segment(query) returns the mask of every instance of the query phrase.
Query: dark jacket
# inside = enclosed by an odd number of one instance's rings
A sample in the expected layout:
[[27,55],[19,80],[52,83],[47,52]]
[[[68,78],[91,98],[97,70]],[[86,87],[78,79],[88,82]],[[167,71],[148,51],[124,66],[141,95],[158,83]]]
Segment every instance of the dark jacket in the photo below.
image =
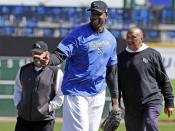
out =
[[38,121],[54,119],[54,112],[49,112],[49,101],[52,100],[55,95],[54,86],[55,86],[54,81],[56,76],[55,75],[53,70],[52,70],[48,67],[46,67],[37,72],[34,68],[34,64],[33,63],[29,63],[21,68],[20,77],[21,84],[23,89],[22,94],[22,98],[20,102],[17,107],[18,109],[18,116],[21,117],[26,120],[31,121]]
[[170,81],[166,73],[165,69],[163,65],[162,60],[160,53],[155,50],[151,48],[148,48],[140,52],[131,53],[126,51],[126,50],[119,54],[118,59],[118,68],[119,76],[118,74],[119,82],[119,87],[122,94],[126,111],[126,113],[133,114],[138,114],[139,112],[142,113],[147,106],[158,104],[162,104],[162,95],[163,95],[165,102],[165,107],[174,107],[174,98],[172,92],[172,87],[170,83]]

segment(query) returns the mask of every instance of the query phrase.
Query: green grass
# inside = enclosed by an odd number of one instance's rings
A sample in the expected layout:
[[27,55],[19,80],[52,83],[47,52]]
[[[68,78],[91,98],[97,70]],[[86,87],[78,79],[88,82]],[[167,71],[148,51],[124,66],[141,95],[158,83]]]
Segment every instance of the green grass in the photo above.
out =
[[171,82],[173,89],[173,93],[175,97],[175,80],[172,80]]
[[[15,126],[15,122],[9,121],[11,122],[2,122],[1,120],[0,125],[0,131],[14,131]],[[173,124],[167,124],[163,123],[165,124],[159,124],[159,131],[174,131],[175,127],[175,123]],[[55,126],[54,131],[61,131],[61,123],[56,122]],[[125,128],[123,123],[121,124],[120,125],[120,126],[118,130],[119,131],[125,131]],[[101,129],[100,131],[102,131]]]
[[[175,117],[173,117],[174,115],[170,118],[168,118],[168,116],[164,113],[164,109],[162,109],[162,111],[160,115],[159,120],[174,120],[175,122]],[[173,89],[173,93],[175,97],[175,80],[172,80],[171,82]],[[175,111],[174,109],[174,113],[175,115]],[[164,107],[163,106],[163,108],[164,108]]]
[[[162,112],[159,118],[159,120],[166,120],[164,121],[169,120],[174,120],[173,124],[171,121],[171,124],[167,123],[169,124],[165,124],[168,122],[162,124],[162,123],[160,124],[159,122],[159,131],[174,131],[175,129],[175,117],[174,117],[175,115],[171,116],[173,117],[169,118],[164,114],[163,109]],[[14,131],[15,126],[15,122],[10,121],[6,122],[8,121],[0,121],[0,131]],[[55,125],[54,131],[61,131],[61,123],[58,123],[58,121]],[[175,80],[172,80],[171,83],[173,87],[173,93],[175,97]],[[119,128],[118,131],[125,131],[125,128],[123,123],[122,123]],[[173,113],[175,114],[175,112]],[[102,131],[101,129],[100,131]]]

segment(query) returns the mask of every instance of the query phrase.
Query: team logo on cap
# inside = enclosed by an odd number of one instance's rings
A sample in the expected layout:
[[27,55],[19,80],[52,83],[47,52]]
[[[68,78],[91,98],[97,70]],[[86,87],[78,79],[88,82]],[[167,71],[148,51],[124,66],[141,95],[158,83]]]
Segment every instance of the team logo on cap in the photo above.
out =
[[35,46],[37,48],[41,48],[40,44],[36,43]]

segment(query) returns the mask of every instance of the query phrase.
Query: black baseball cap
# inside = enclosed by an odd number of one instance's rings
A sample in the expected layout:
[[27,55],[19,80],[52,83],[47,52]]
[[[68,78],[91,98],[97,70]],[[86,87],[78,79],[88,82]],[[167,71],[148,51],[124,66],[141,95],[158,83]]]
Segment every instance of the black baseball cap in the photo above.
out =
[[101,13],[105,13],[106,12],[107,14],[108,10],[108,7],[106,3],[102,1],[95,1],[91,3],[91,7],[86,11],[97,11]]
[[43,41],[38,41],[34,43],[32,48],[32,52],[42,53],[46,51],[48,51],[48,47],[47,43],[46,43]]

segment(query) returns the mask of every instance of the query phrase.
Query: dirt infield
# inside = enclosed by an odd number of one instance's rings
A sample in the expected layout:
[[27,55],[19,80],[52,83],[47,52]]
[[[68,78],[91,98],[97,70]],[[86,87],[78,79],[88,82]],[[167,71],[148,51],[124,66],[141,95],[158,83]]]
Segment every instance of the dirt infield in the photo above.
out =
[[158,124],[165,125],[175,125],[175,121],[171,120],[162,120],[158,122],[160,123]]

